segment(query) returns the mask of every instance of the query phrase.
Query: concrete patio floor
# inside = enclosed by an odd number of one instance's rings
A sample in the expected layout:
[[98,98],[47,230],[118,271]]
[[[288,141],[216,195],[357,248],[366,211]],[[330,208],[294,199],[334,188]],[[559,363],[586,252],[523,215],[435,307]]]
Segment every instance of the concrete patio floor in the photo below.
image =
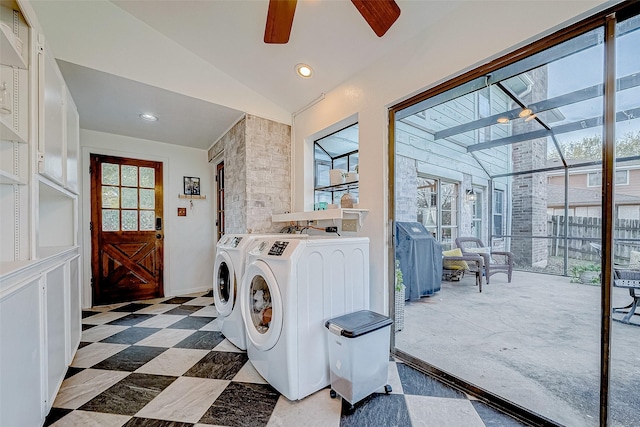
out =
[[[483,292],[479,293],[472,276],[468,275],[459,282],[443,281],[441,290],[434,295],[405,305],[405,327],[395,335],[396,348],[423,360],[432,365],[566,426],[597,426],[599,421],[600,343],[600,287],[573,283],[566,277],[514,271],[511,283],[507,283],[507,275],[501,274],[491,276],[491,284],[483,286]],[[640,396],[640,327],[613,322],[612,331],[610,398],[610,426],[639,426],[640,422],[638,407]],[[632,300],[626,289],[614,288],[613,307],[626,305]],[[640,316],[634,316],[637,323]]]

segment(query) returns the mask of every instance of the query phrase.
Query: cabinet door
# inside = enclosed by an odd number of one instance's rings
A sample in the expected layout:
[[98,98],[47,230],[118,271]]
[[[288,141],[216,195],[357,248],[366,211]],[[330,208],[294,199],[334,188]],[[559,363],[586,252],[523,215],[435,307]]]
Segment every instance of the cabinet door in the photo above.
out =
[[66,183],[68,189],[77,194],[78,192],[78,172],[79,150],[79,116],[71,95],[67,89],[65,89],[66,103],[65,101],[66,127],[66,132],[65,136],[67,149],[66,154]]
[[64,118],[64,95],[65,85],[53,56],[46,49],[39,57],[40,103],[39,119],[40,131],[39,152],[44,156],[43,165],[39,171],[56,182],[64,185],[66,162],[66,150],[64,138],[65,123]]

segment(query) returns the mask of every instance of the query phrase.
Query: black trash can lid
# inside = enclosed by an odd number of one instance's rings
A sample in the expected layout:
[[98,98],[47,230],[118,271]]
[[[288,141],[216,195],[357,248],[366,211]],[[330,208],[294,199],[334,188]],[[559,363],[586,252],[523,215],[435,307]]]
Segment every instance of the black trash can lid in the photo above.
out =
[[374,331],[380,329],[393,323],[391,318],[369,310],[362,310],[325,321],[325,326],[333,332],[342,336],[349,338],[354,338]]

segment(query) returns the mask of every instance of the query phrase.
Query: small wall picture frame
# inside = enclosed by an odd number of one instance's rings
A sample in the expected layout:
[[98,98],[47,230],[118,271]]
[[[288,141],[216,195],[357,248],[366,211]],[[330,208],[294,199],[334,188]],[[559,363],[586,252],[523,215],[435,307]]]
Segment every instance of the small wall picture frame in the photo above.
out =
[[184,176],[184,195],[199,196],[200,194],[200,177],[190,177]]

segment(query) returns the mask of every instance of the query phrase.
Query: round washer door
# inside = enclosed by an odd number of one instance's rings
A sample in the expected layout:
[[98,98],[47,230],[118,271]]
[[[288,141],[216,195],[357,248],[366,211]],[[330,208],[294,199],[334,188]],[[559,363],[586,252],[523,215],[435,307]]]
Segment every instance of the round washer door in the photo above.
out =
[[277,342],[281,334],[283,322],[283,307],[281,295],[275,277],[267,264],[262,261],[258,260],[248,265],[242,280],[240,295],[240,304],[249,340],[258,350],[265,351],[271,349]]
[[228,316],[232,312],[236,297],[236,281],[234,268],[228,253],[223,251],[218,254],[215,261],[213,277],[214,281],[213,286],[214,303],[217,310],[221,316]]

